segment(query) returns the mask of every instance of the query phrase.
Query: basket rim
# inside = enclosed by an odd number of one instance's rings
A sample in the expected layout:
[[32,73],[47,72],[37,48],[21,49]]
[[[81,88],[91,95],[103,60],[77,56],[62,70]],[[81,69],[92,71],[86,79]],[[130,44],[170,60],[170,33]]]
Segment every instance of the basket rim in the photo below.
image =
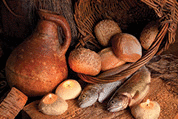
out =
[[[177,28],[178,18],[178,2],[175,0],[140,0],[141,2],[146,4],[148,6],[155,11],[156,15],[158,16],[160,21],[162,24],[167,23],[169,23],[168,35],[168,39],[165,44],[165,47],[162,49],[159,50],[162,51],[168,49],[170,44],[174,43],[175,41],[175,37]],[[99,1],[101,2],[103,0],[78,0],[75,4],[75,9],[74,18],[77,25],[78,30],[81,37],[80,38],[81,41],[83,45],[89,41],[86,40],[88,40],[92,42],[94,41],[92,40],[96,38],[95,37],[92,33],[91,29],[87,29],[87,30],[80,24],[87,25],[81,22],[79,16],[83,13],[81,12],[82,6],[82,4],[87,4],[87,5],[91,4],[90,1]],[[132,3],[139,1],[137,0],[131,0],[133,1]],[[127,3],[127,0],[119,0],[123,2],[126,1]],[[80,45],[78,44],[77,44],[78,46]],[[84,7],[83,9],[85,9]]]

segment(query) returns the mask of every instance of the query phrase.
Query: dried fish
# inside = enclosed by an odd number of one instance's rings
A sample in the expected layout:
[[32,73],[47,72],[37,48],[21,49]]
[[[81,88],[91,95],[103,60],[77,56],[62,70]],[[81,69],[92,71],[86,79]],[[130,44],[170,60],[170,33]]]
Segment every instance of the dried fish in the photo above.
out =
[[149,85],[151,81],[151,75],[147,68],[144,66],[143,66],[132,76],[119,88],[117,90],[114,94],[109,101],[107,105],[107,109],[111,112],[114,112],[122,110],[128,107],[128,106],[132,106],[137,103],[141,101],[147,94],[149,90]]
[[85,87],[78,99],[78,103],[81,108],[83,108],[93,105],[97,100],[101,103],[110,96],[111,96],[111,95],[117,88],[121,83],[122,82],[120,79],[119,81],[103,84],[90,84]]

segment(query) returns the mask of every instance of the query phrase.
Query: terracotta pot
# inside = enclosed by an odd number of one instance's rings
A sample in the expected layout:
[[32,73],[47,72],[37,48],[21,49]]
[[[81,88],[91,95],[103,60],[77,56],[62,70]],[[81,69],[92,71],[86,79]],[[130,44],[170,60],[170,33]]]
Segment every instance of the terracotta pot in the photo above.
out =
[[[48,12],[50,11],[40,10],[39,11],[39,15],[41,19],[38,24],[36,29],[34,33],[16,48],[14,50],[9,57],[7,61],[5,69],[6,73],[7,80],[10,86],[15,86],[27,95],[30,96],[41,96],[53,91],[56,87],[63,79],[67,78],[68,72],[68,67],[67,69],[65,54],[70,44],[71,40],[71,33],[69,25],[64,17],[54,14]],[[65,39],[62,45],[59,43],[58,36],[57,27],[58,25],[62,27],[65,37]]]

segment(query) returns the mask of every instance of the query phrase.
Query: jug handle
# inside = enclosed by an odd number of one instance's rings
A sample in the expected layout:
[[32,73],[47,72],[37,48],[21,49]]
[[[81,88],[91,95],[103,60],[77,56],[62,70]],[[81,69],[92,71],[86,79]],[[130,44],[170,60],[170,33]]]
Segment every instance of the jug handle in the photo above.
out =
[[61,44],[61,48],[60,51],[61,55],[65,55],[66,52],[70,45],[71,41],[71,30],[69,24],[66,19],[62,16],[57,14],[57,13],[50,11],[42,9],[39,9],[38,13],[41,19],[43,19],[54,22],[55,23],[61,27],[65,36],[65,39],[62,45]]

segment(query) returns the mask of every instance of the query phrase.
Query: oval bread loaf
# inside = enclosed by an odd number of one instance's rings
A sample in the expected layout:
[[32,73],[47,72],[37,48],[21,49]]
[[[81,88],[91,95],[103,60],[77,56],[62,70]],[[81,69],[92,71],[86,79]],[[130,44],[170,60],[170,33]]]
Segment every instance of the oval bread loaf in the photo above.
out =
[[148,50],[150,46],[151,46],[155,39],[155,38],[157,35],[159,31],[159,24],[157,22],[153,21],[151,22],[145,26],[142,32],[141,31],[140,40],[141,44],[144,49]]
[[141,45],[135,36],[132,35],[127,33],[118,33],[120,34],[115,34],[112,38],[111,40],[112,44],[112,49],[115,55],[120,59],[126,62],[135,62],[139,59],[141,58],[142,54],[142,49]]

